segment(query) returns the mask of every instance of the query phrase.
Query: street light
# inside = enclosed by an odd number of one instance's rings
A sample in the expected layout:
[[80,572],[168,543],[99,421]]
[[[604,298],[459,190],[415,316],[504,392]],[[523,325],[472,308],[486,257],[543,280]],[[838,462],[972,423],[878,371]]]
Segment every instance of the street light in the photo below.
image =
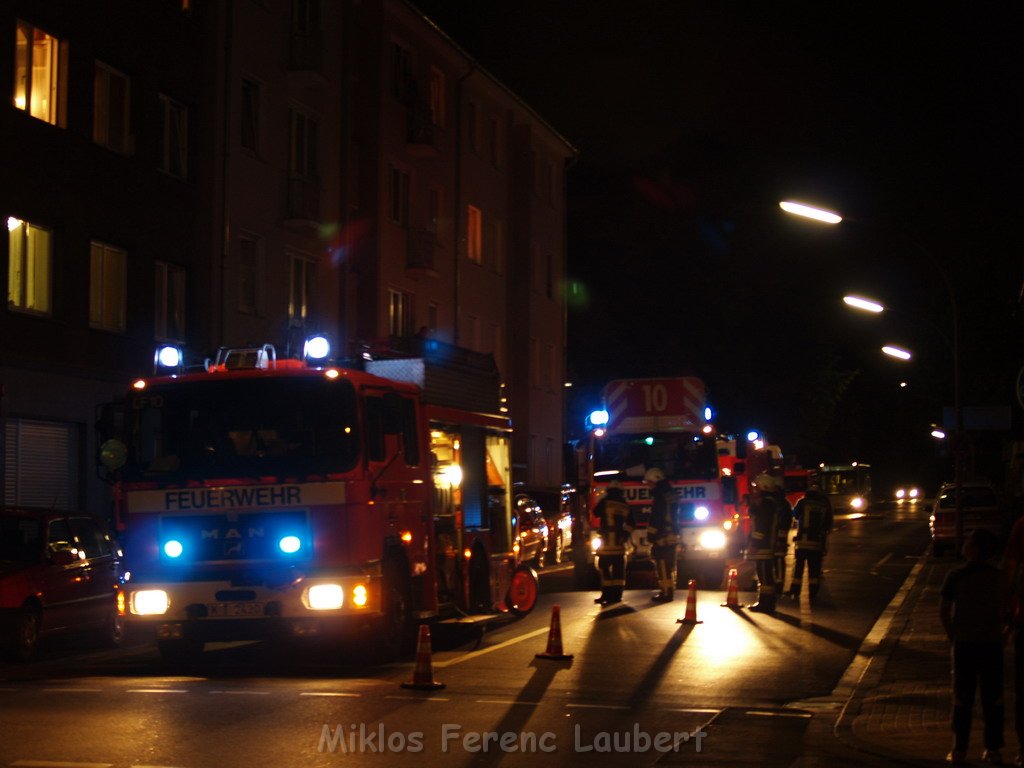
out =
[[[954,460],[956,551],[960,551],[963,540],[962,488],[964,477],[964,436],[963,413],[961,394],[960,359],[959,309],[953,284],[947,271],[928,249],[906,231],[901,229],[900,234],[920,253],[929,261],[939,274],[946,288],[950,304],[952,327],[952,338],[954,417],[954,427],[953,442]],[[790,214],[833,225],[843,222],[843,217],[834,212],[792,201],[783,201],[778,204],[782,210]]]
[[911,352],[902,348],[891,345],[885,345],[880,349],[883,353],[891,357],[906,361],[910,360],[912,356]]

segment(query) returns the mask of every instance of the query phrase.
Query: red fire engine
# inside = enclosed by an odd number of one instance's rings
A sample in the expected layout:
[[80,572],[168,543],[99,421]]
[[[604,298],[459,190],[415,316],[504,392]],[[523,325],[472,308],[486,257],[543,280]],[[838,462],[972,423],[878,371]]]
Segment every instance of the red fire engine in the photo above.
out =
[[180,353],[161,352],[165,375],[135,381],[124,403],[102,407],[100,416],[101,460],[115,486],[115,505],[131,577],[125,594],[128,627],[152,627],[163,656],[179,660],[199,653],[206,641],[288,636],[329,636],[361,633],[370,646],[392,656],[409,640],[416,622],[457,615],[491,616],[530,611],[538,594],[536,574],[519,562],[512,511],[508,419],[498,415],[499,382],[492,358],[429,341],[417,358],[371,361],[360,370],[330,365],[325,348],[308,343],[305,359],[278,359],[274,348],[223,349],[197,373],[183,368]]
[[[642,482],[646,469],[659,466],[678,493],[676,519],[680,533],[680,581],[694,572],[713,581],[722,580],[728,559],[740,553],[748,531],[746,505],[747,479],[768,468],[768,455],[749,440],[718,435],[706,417],[705,388],[699,377],[611,381],[603,390],[604,409],[590,416],[590,438],[585,448],[581,477],[589,481],[588,508],[591,512],[611,480],[620,481],[639,527],[634,534],[629,569],[635,575],[650,558],[644,529],[650,513],[650,489]],[[596,534],[592,535],[592,549],[599,545]]]

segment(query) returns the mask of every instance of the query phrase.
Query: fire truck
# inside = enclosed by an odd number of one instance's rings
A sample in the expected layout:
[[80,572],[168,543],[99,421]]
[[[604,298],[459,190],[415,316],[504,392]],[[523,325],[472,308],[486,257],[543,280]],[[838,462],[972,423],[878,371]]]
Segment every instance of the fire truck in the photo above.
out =
[[510,425],[499,409],[499,378],[492,358],[427,340],[419,357],[367,361],[359,368],[333,364],[324,338],[309,339],[301,359],[279,358],[271,344],[245,349],[223,348],[196,370],[185,367],[180,349],[165,348],[158,353],[153,376],[133,382],[124,401],[99,408],[100,463],[114,487],[115,510],[130,573],[123,607],[130,630],[152,629],[162,657],[177,661],[195,658],[206,642],[218,640],[354,636],[389,657],[407,648],[417,623],[425,621],[471,621],[530,612],[538,595],[537,575],[519,559],[511,500]]
[[[734,437],[718,434],[708,418],[704,383],[697,377],[614,380],[603,389],[603,408],[589,417],[589,438],[581,450],[581,478],[587,478],[586,498],[593,532],[599,525],[592,512],[611,481],[618,479],[633,510],[636,523],[627,569],[634,582],[638,573],[652,568],[645,528],[651,511],[650,489],[642,482],[646,469],[660,467],[679,495],[675,513],[680,536],[680,582],[692,573],[714,582],[722,580],[729,557],[740,555],[749,529],[746,501],[748,479],[773,465],[771,454],[757,436]],[[599,535],[591,533],[591,551],[600,547]]]

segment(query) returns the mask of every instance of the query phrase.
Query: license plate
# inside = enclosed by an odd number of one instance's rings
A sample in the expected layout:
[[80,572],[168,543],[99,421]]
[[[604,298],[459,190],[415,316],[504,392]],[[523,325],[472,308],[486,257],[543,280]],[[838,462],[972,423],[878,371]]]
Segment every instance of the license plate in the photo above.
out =
[[265,603],[247,601],[249,602],[229,602],[211,603],[207,604],[208,616],[212,618],[229,617],[263,616]]

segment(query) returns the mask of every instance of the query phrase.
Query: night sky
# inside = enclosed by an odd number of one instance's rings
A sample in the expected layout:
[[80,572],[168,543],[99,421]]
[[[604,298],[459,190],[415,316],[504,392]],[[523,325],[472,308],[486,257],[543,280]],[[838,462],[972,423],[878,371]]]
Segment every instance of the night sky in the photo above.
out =
[[[803,462],[868,460],[902,480],[939,482],[949,465],[926,432],[952,402],[951,305],[937,262],[953,282],[961,319],[963,398],[965,405],[1012,405],[1019,422],[1014,383],[1022,361],[1019,296],[1023,276],[1018,181],[1021,170],[1022,28],[1007,3],[774,3],[566,0],[423,0],[415,5],[577,147],[581,156],[569,172],[569,326],[570,432],[596,402],[602,383],[613,378],[694,374],[705,379],[721,427],[730,431],[758,427]],[[786,198],[823,205],[854,219],[833,228],[787,217],[776,204]],[[841,304],[843,294],[860,291],[897,310],[879,317],[856,314]],[[879,352],[890,341],[913,348],[915,362],[898,364]],[[977,465],[987,468],[980,436]]]

